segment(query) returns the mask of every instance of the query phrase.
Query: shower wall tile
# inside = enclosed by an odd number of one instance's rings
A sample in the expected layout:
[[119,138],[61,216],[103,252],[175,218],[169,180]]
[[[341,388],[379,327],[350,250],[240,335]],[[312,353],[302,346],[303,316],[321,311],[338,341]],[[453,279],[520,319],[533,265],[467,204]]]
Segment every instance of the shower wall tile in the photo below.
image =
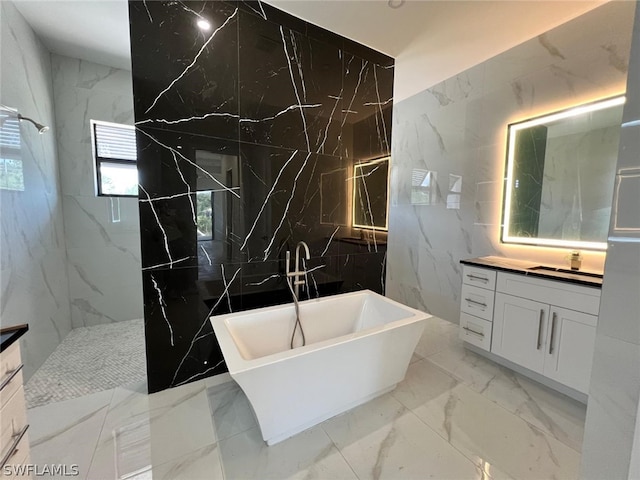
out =
[[135,294],[140,288],[140,273],[131,276],[121,274],[131,269],[131,263],[140,265],[140,258],[132,252],[139,250],[139,243],[125,247],[101,247],[97,256],[95,247],[68,248],[68,265],[71,308],[74,328],[116,322],[126,319],[140,318],[141,312],[141,297]]
[[[310,287],[301,293],[304,299],[369,288],[380,293],[385,291],[386,234],[361,236],[351,225],[354,164],[389,154],[394,60],[262,3],[261,2],[190,2],[187,9],[180,3],[130,2],[134,95],[140,181],[140,212],[149,388],[152,392],[227,371],[208,319],[212,315],[292,302],[285,275],[285,254],[303,240],[309,245],[311,257],[306,263]],[[203,34],[195,25],[202,17],[212,22],[212,31]],[[370,189],[371,202],[387,194]]]
[[[96,120],[133,125],[133,111],[131,72],[61,55],[51,54],[57,130],[56,134],[62,192],[66,242],[69,260],[71,315],[73,327],[78,327],[142,318],[142,288],[140,272],[140,232],[137,199],[97,197],[95,193],[95,169],[92,150],[90,120]],[[113,273],[108,276],[104,275],[105,270]],[[116,264],[119,270],[112,269]]]
[[[0,280],[0,327],[29,323],[29,331],[21,340],[21,346],[25,380],[45,361],[71,329],[65,236],[55,138],[56,128],[50,54],[11,2],[1,2],[0,7],[0,93],[1,103],[18,110],[22,115],[33,118],[51,128],[42,136],[27,122],[20,125],[21,149],[14,153],[20,163],[24,180],[24,191],[0,189]],[[0,155],[5,158],[4,148]]]
[[[459,260],[484,255],[496,255],[562,264],[566,252],[539,251],[534,248],[512,248],[500,242],[501,202],[506,154],[507,127],[510,123],[624,91],[631,38],[633,3],[618,2],[605,5],[505,52],[395,105],[393,113],[393,143],[390,181],[391,187],[387,281],[387,295],[455,323],[459,317],[459,294],[462,281]],[[460,177],[461,192],[452,192],[451,181]],[[601,257],[587,255],[591,261],[602,263]]]

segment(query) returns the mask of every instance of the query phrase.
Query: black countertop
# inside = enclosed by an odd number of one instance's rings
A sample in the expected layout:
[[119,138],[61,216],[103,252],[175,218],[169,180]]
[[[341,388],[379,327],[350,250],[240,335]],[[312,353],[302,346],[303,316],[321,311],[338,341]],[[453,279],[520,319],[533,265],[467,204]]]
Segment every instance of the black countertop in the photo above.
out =
[[0,329],[0,352],[4,351],[23,335],[25,333],[28,331],[28,324],[21,324],[23,325],[18,325],[6,327]]
[[564,266],[542,264],[538,262],[520,260],[491,256],[460,260],[460,264],[466,265],[475,266],[517,274],[576,284],[581,285],[598,288],[602,288],[602,273],[583,270],[573,272]]

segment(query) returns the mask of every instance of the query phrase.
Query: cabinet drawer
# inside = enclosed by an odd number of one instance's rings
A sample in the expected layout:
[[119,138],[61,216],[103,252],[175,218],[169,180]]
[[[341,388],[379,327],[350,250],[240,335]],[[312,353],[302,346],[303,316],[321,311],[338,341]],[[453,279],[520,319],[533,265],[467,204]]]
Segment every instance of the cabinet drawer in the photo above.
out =
[[494,296],[494,291],[486,290],[486,289],[464,284],[462,287],[461,300],[461,311],[468,314],[476,316],[489,321],[492,321],[493,316]]
[[498,272],[496,286],[497,291],[503,293],[565,308],[598,316],[601,289],[571,284],[564,282],[528,277],[520,275]]
[[21,385],[20,387],[6,403],[0,413],[0,455],[4,456],[14,443],[14,435],[18,434],[27,424],[27,420],[25,404],[24,391]]
[[22,368],[18,366],[18,369],[11,371],[7,372],[0,378],[0,382],[5,385],[0,391],[0,409],[4,408],[5,405],[12,397],[23,384]]
[[[23,471],[25,475],[20,475],[20,470],[16,471],[16,466],[21,465],[26,465],[30,463],[30,449],[29,445],[28,432],[25,432],[24,434],[8,457],[4,468],[0,469],[0,479],[29,479],[33,477],[27,471]],[[8,468],[10,473],[9,476],[4,475],[5,468]],[[1,457],[4,459],[5,454],[10,452],[3,452]]]
[[492,323],[486,320],[461,312],[460,317],[460,323],[459,338],[464,341],[474,345],[487,351],[490,351],[492,328]]
[[496,280],[496,271],[488,269],[463,265],[463,284],[476,286],[491,290],[495,290]]

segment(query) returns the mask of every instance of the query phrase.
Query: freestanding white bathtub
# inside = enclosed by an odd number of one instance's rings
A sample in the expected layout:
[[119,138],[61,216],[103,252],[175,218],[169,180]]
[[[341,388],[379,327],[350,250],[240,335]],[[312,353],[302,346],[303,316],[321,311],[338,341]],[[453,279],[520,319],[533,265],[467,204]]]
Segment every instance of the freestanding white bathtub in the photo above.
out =
[[252,406],[265,441],[272,445],[323,421],[391,390],[404,378],[410,359],[430,315],[410,308],[367,290],[300,302],[300,316],[306,337],[306,346],[290,349],[290,343],[295,321],[295,312],[293,304],[262,308],[254,310],[211,317],[211,321],[231,376],[242,388]]

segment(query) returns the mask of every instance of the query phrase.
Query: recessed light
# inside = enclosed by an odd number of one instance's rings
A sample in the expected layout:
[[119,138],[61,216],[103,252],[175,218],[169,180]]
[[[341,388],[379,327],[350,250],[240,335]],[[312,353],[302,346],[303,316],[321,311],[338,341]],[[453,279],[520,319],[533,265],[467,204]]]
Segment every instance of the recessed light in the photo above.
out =
[[202,18],[197,21],[197,25],[200,29],[204,31],[208,31],[211,29],[211,25],[210,22],[205,19]]
[[397,9],[401,7],[405,4],[405,0],[388,0],[388,5],[390,8]]

